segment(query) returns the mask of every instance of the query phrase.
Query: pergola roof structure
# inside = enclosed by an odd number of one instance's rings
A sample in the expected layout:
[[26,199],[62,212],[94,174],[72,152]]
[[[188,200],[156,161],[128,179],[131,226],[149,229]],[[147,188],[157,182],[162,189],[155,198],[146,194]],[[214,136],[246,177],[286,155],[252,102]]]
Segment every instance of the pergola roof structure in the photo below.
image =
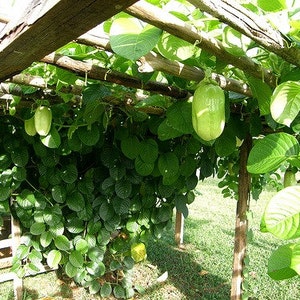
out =
[[[120,11],[124,11],[139,19],[162,29],[201,48],[228,63],[244,71],[251,76],[261,79],[273,88],[276,83],[276,76],[256,62],[247,56],[237,57],[227,52],[221,42],[157,7],[145,1],[121,0],[115,0],[112,6],[103,0],[76,1],[66,0],[51,0],[47,1],[35,0],[15,1],[14,6],[9,7],[9,2],[0,14],[0,57],[0,81],[4,81],[26,69],[34,62],[41,61],[59,65],[68,68],[62,58],[50,54],[62,46],[73,40],[100,47],[111,51],[108,42],[91,30]],[[190,0],[189,2],[198,8],[218,18],[249,37],[261,46],[273,52],[296,65],[300,64],[300,52],[298,48],[290,46],[290,42],[261,18],[236,3],[225,0],[214,1],[210,0]],[[170,61],[152,52],[139,59],[139,64],[147,64],[157,71],[161,71],[190,80],[200,81],[204,76],[204,71],[197,67],[188,66],[178,62]],[[226,78],[219,74],[213,74],[214,79],[218,81],[222,88],[250,96],[252,95],[251,89],[245,83],[232,79]],[[87,72],[92,78],[103,80],[107,70],[95,69],[76,61],[67,58],[73,67],[72,71],[80,75]],[[106,80],[119,83],[118,77],[128,86],[138,87],[142,83],[137,79],[112,72]],[[170,96],[184,97],[188,95],[175,87],[163,87],[158,83],[149,84],[148,89],[168,94],[165,90],[171,90]]]

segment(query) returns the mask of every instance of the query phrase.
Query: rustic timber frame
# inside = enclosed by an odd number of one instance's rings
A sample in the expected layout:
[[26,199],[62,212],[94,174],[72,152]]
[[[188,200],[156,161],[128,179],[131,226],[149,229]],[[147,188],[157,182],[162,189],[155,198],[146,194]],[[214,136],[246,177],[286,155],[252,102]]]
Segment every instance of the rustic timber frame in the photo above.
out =
[[[71,71],[81,76],[115,83],[130,87],[138,88],[170,96],[183,101],[190,95],[190,91],[182,90],[176,87],[156,82],[149,82],[143,85],[140,79],[134,77],[55,54],[54,51],[72,40],[85,44],[111,51],[107,38],[95,35],[91,30],[96,26],[121,11],[125,11],[133,16],[162,29],[203,49],[250,75],[263,81],[273,88],[276,84],[276,76],[271,71],[266,69],[248,57],[237,58],[226,51],[220,42],[175,17],[144,1],[130,0],[114,0],[112,5],[108,5],[106,0],[51,0],[47,1],[37,0],[27,0],[25,8],[16,19],[12,19],[9,13],[0,13],[0,21],[3,25],[0,34],[0,104],[5,105],[5,96],[1,101],[1,95],[13,94],[20,95],[20,89],[8,90],[7,84],[11,82],[21,85],[31,85],[42,89],[50,88],[41,77],[19,74],[33,63],[39,61],[54,65]],[[228,0],[189,0],[195,7],[212,15],[249,37],[258,44],[295,65],[300,66],[300,48],[293,47],[289,41],[260,18],[236,3]],[[245,215],[248,206],[249,196],[248,188],[250,175],[246,172],[245,163],[251,144],[249,140],[241,149],[241,161],[239,197],[237,208],[237,212],[233,278],[231,299],[241,299],[242,268],[246,248],[246,238],[247,222]],[[204,78],[204,70],[177,62],[169,61],[156,53],[152,52],[139,59],[138,63],[141,73],[145,68],[160,71],[190,80],[199,81]],[[252,90],[243,82],[228,78],[213,72],[212,76],[223,89],[236,92],[246,96],[252,96]],[[178,243],[182,244],[182,216],[178,213],[178,218],[180,222],[177,239]],[[71,86],[65,93],[80,94],[81,86]],[[153,108],[151,113],[162,114],[161,110]]]

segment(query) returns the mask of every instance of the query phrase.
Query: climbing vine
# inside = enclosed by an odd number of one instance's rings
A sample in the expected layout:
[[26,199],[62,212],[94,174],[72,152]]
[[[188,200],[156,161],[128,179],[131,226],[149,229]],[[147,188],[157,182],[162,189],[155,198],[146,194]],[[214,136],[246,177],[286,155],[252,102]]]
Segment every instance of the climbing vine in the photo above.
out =
[[[11,214],[21,221],[22,242],[14,258],[12,269],[20,276],[37,273],[45,263],[54,268],[59,267],[77,283],[104,297],[114,294],[116,298],[132,298],[135,290],[131,274],[134,263],[145,260],[148,237],[160,238],[170,228],[174,207],[187,218],[189,206],[195,199],[194,189],[200,180],[216,175],[224,197],[239,198],[240,147],[250,135],[255,144],[248,161],[248,172],[252,173],[250,193],[257,200],[265,182],[273,182],[280,190],[280,177],[276,172],[279,167],[290,167],[295,173],[299,168],[299,53],[299,9],[294,1],[275,1],[271,6],[267,0],[232,5],[229,10],[227,1],[222,1],[221,8],[227,13],[220,15],[211,1],[152,1],[141,1],[103,23],[94,31],[82,36],[36,62],[20,74],[9,79],[1,88],[7,92],[0,100],[2,111],[0,119],[0,215]],[[213,140],[204,140],[196,134],[192,120],[193,94],[208,70],[222,96],[221,130]],[[284,209],[283,219],[274,217],[278,211],[270,203],[263,217],[261,229],[287,239],[299,237],[299,226],[294,222],[300,211],[294,214],[278,201],[286,196],[298,207],[297,186],[279,193],[274,200],[280,207],[280,214]],[[299,274],[298,243],[283,246],[270,258],[269,273],[272,278],[281,279]],[[285,32],[279,32],[274,17],[281,17]],[[283,255],[290,257],[282,268],[275,261]],[[48,115],[35,117],[42,106]],[[198,105],[196,118],[200,118],[203,105]],[[249,27],[248,18],[258,21]],[[218,98],[211,102],[220,108]],[[203,122],[197,132],[204,132]],[[197,98],[205,99],[206,95],[198,94]],[[241,15],[239,22],[235,23],[235,17]],[[287,227],[280,226],[282,220]]]

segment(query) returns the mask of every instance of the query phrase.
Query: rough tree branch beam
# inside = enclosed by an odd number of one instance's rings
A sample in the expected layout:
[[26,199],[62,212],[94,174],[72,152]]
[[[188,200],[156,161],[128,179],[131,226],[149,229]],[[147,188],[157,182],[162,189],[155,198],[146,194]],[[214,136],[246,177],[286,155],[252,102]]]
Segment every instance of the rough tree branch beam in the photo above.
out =
[[133,16],[164,30],[190,43],[195,45],[216,56],[226,62],[242,70],[246,73],[252,76],[263,80],[272,87],[275,87],[276,83],[276,78],[270,71],[265,69],[260,65],[256,63],[248,57],[237,57],[227,52],[224,48],[221,42],[211,37],[204,32],[199,32],[193,27],[181,20],[157,7],[142,0],[126,9],[126,11]]
[[143,83],[140,79],[134,77],[120,72],[110,70],[94,65],[80,61],[77,61],[68,57],[53,53],[44,57],[41,61],[44,62],[55,65],[73,72],[82,77],[88,76],[88,78],[93,79],[105,81],[122,85],[126,86],[145,90],[158,93],[179,99],[185,99],[189,94],[188,92],[172,86],[165,84],[157,82],[149,81],[147,83]]
[[113,3],[108,5],[106,0],[87,0],[83,1],[77,0],[54,0],[48,1],[37,0],[30,2],[30,5],[19,20],[13,20],[6,25],[0,34],[0,82],[22,71],[31,65],[32,62],[38,61],[46,55],[56,50],[70,41],[74,39],[136,2],[138,0],[114,0]]
[[[182,63],[168,60],[158,54],[153,52],[149,52],[149,53],[139,59],[140,66],[139,67],[139,71],[143,73],[144,72],[160,71],[169,74],[182,78],[198,82],[202,80],[205,76],[205,72],[201,68],[185,65]],[[221,88],[248,96],[253,96],[249,86],[240,82],[236,80],[227,78],[221,75],[216,73],[212,73],[212,78],[218,82]],[[113,51],[110,46],[108,36],[107,38],[88,33],[86,33],[78,38],[76,41],[80,43],[92,46],[101,48],[111,52]],[[149,69],[151,70],[144,70]]]
[[204,11],[217,18],[221,21],[229,25],[233,28],[247,36],[269,51],[273,52],[288,62],[297,66],[300,67],[300,49],[297,47],[292,47],[289,41],[283,37],[281,33],[273,28],[271,26],[266,20],[247,9],[236,2],[231,0],[187,0],[193,5],[203,11]]

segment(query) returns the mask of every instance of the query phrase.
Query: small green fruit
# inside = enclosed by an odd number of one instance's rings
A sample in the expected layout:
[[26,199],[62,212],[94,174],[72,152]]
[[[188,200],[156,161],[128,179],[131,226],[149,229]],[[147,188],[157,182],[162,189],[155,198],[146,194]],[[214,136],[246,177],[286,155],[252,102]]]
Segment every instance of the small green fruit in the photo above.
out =
[[28,135],[32,136],[36,135],[37,132],[35,128],[35,123],[34,116],[32,117],[31,118],[24,121],[24,125],[25,131]]

